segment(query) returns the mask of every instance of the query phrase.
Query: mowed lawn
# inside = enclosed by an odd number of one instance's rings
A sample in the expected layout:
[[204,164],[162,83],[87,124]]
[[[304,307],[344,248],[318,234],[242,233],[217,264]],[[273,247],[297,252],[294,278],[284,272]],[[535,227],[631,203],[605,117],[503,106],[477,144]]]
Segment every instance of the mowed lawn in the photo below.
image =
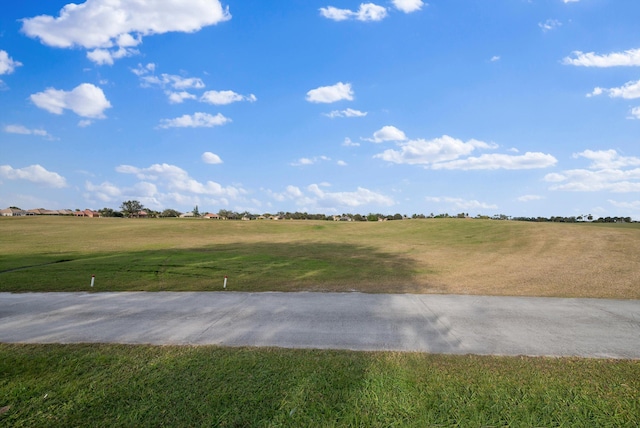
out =
[[[133,346],[109,344],[47,345],[0,344],[0,426],[23,427],[115,426],[327,427],[532,426],[633,427],[640,426],[640,361],[593,359],[433,355],[412,353],[171,346]],[[28,291],[221,290],[225,274],[230,290],[257,291],[334,291],[448,293],[576,297],[639,298],[640,225],[561,224],[453,219],[408,220],[379,223],[345,223],[298,221],[219,221],[168,219],[157,220],[40,218],[0,219],[0,291]],[[91,274],[96,276],[95,288],[90,288]]]
[[[406,293],[433,293],[618,298],[640,298],[640,224],[581,224],[537,223],[468,219],[434,219],[379,222],[281,221],[229,221],[186,219],[48,218],[0,218],[0,291],[155,291],[220,290],[227,275],[229,289],[239,291],[346,291]],[[92,274],[96,277],[94,290],[89,287]]]

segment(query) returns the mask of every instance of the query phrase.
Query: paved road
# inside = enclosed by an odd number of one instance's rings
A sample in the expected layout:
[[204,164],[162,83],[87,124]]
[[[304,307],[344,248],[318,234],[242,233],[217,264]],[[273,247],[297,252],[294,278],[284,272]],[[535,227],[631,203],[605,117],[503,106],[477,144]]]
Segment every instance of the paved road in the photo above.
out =
[[32,293],[22,294],[0,293],[0,342],[25,343],[79,343],[214,344],[228,346],[269,346],[295,348],[414,351],[450,354],[569,356],[640,359],[640,300],[562,299],[439,295],[328,293],[143,292],[122,293]]

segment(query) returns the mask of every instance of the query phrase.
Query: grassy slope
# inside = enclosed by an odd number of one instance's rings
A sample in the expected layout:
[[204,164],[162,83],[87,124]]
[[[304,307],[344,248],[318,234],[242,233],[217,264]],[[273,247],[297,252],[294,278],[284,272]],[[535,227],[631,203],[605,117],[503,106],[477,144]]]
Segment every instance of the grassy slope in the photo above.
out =
[[144,220],[53,218],[26,218],[22,219],[0,219],[0,235],[4,244],[0,251],[0,291],[87,291],[91,275],[96,274],[96,290],[205,290],[220,289],[223,277],[229,276],[229,288],[242,291],[286,291],[313,290],[383,292],[452,293],[502,295],[640,298],[640,227],[636,225],[558,224],[449,219],[398,221],[379,223],[347,223],[304,221],[254,221],[250,222],[170,219]]
[[[0,425],[7,426],[419,426],[636,426],[640,425],[640,361],[488,357],[334,351],[90,345],[0,345]],[[207,222],[203,221],[33,218],[29,219],[0,219],[0,291],[65,290],[88,290],[90,274],[97,274],[97,290],[206,290],[220,287],[222,275],[229,275],[231,288],[248,290],[357,290],[377,292],[436,292],[638,298],[639,235],[638,225],[574,225],[454,220],[438,220],[348,224],[325,222]]]
[[640,362],[572,359],[526,358],[500,358],[414,354],[266,349],[226,349],[214,347],[172,347],[81,345],[0,345],[0,414],[0,425],[9,426],[299,426],[597,426],[635,427],[640,423]]

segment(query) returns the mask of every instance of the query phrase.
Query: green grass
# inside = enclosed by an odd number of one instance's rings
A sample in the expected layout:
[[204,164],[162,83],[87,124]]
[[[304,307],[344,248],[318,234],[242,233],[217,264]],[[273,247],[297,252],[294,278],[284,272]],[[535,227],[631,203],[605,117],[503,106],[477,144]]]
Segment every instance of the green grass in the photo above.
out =
[[[590,426],[633,427],[640,426],[640,361],[495,357],[305,350],[104,345],[0,345],[0,426],[45,427],[94,426],[293,426],[416,426]],[[545,224],[451,219],[378,223],[288,222],[220,222],[216,221],[47,218],[0,219],[0,291],[89,291],[90,276],[96,274],[96,291],[153,290],[220,290],[224,275],[229,277],[229,289],[249,291],[294,291],[437,292],[506,295],[640,298],[637,275],[640,258],[640,229],[637,225]]]
[[229,277],[229,289],[240,291],[334,291],[441,293],[581,297],[640,298],[640,289],[637,285],[637,267],[640,263],[640,225],[544,224],[506,221],[446,219],[353,223],[309,221],[224,221],[169,219],[90,219],[37,217],[33,218],[0,218],[0,291],[88,291],[91,275],[96,275],[96,291],[150,291],[159,290],[188,291],[220,289],[225,275]]
[[333,351],[200,347],[169,347],[102,345],[0,345],[0,409],[0,425],[29,427],[110,426],[356,426],[516,426],[597,426],[634,427],[640,425],[640,361],[532,358],[515,358]]

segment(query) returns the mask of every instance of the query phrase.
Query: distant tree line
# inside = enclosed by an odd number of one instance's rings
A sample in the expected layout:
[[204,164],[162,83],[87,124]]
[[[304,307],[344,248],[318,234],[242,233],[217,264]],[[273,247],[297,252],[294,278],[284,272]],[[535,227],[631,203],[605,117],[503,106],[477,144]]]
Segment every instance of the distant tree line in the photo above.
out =
[[[251,220],[262,218],[284,220],[301,220],[362,221],[383,221],[413,219],[440,218],[471,218],[469,214],[464,212],[452,215],[446,213],[436,214],[432,213],[428,215],[422,214],[414,214],[409,216],[398,213],[392,215],[379,213],[360,214],[346,213],[338,215],[315,214],[304,212],[287,212],[281,211],[274,213],[253,214],[247,211],[240,212],[224,209],[220,209],[216,214],[221,218],[232,220]],[[601,217],[596,219],[590,214],[577,216],[525,217],[513,217],[503,214],[497,214],[492,216],[478,215],[473,218],[480,219],[507,220],[515,221],[575,223],[582,222],[609,223],[632,223],[631,217]],[[120,212],[109,207],[98,210],[103,217],[127,217],[131,218],[143,216],[149,218],[160,218],[181,217],[184,213],[174,209],[165,209],[161,211],[157,211],[146,208],[138,200],[132,200],[121,203]],[[201,217],[210,213],[200,211],[196,205],[189,216],[194,217]]]

